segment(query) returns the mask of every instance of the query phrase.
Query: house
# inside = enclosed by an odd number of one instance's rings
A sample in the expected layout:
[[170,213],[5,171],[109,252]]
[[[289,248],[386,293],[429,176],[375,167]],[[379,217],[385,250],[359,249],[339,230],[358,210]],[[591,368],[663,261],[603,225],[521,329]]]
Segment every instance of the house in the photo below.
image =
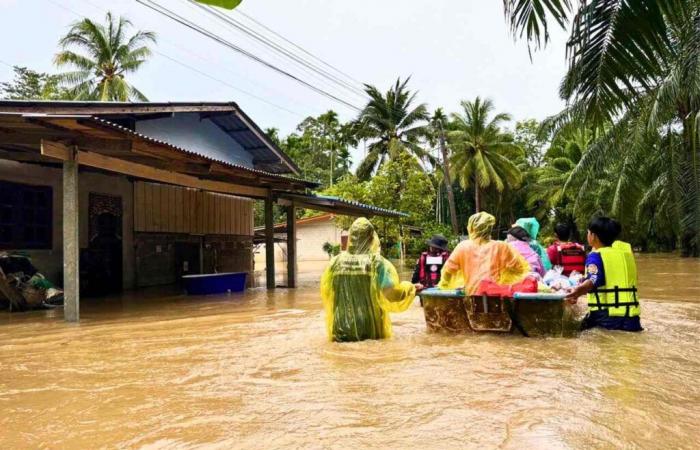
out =
[[[297,249],[297,258],[298,262],[313,261],[327,261],[330,256],[323,250],[323,246],[326,242],[337,245],[341,245],[341,236],[343,232],[336,224],[336,215],[329,213],[298,219],[296,223]],[[282,237],[287,234],[286,223],[275,224],[274,230],[276,235],[280,237],[279,241],[275,247],[275,260],[279,262],[287,262],[287,249],[286,242]],[[265,244],[262,244],[255,256],[255,264],[265,265]],[[264,232],[264,227],[256,227],[256,232],[260,233]]]
[[[31,256],[35,266],[52,280],[63,283],[66,298],[64,312],[67,320],[78,321],[81,284],[86,295],[176,282],[183,274],[231,271],[253,273],[253,203],[263,200],[266,213],[265,242],[275,242],[271,211],[275,203],[284,206],[290,219],[294,217],[297,206],[342,214],[399,214],[392,211],[374,211],[368,206],[311,195],[317,184],[299,178],[299,169],[234,102],[128,103],[98,102],[0,101],[0,250],[23,251]],[[289,245],[288,287],[296,286],[296,247]],[[275,288],[273,256],[266,261],[267,288]],[[296,243],[294,220],[288,220],[287,241]]]

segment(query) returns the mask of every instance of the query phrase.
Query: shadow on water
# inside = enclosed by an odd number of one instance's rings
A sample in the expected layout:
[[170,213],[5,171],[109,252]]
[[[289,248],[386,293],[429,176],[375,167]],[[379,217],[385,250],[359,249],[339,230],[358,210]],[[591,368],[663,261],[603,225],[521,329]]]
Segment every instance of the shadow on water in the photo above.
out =
[[59,310],[0,316],[0,404],[2,408],[0,448],[55,448],[132,447],[163,448],[376,447],[403,448],[488,447],[515,448],[652,447],[697,448],[700,444],[697,375],[700,371],[700,261],[648,255],[638,257],[646,332],[635,334],[590,331],[575,339],[531,339],[491,334],[459,336],[426,333],[421,309],[417,306],[393,317],[395,339],[336,345],[326,341],[318,288],[323,262],[300,269],[301,287],[295,290],[255,288],[243,294],[188,298],[176,290],[153,289],[99,300],[83,301],[81,325],[64,324]]

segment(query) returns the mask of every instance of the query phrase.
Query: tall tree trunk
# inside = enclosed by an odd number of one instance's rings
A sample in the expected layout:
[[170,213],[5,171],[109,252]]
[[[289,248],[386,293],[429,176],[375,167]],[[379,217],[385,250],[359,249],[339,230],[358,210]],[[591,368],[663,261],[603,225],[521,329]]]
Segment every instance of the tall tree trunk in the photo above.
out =
[[481,194],[480,189],[478,185],[478,181],[475,176],[474,190],[475,212],[477,213],[481,211]]
[[444,182],[447,194],[449,206],[451,223],[454,233],[459,235],[459,226],[457,220],[456,207],[453,189],[452,186],[452,182],[449,171],[449,162],[444,131],[441,120],[439,126],[439,135],[440,146],[443,162],[442,167],[444,174]]

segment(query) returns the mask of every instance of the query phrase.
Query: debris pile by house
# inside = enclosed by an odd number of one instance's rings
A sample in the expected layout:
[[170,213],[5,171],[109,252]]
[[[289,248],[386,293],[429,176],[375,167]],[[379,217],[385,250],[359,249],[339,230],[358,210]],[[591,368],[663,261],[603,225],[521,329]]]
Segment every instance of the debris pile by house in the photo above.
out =
[[22,311],[59,306],[63,304],[63,291],[57,288],[34,267],[29,258],[25,255],[0,252],[0,306],[6,308],[10,311]]

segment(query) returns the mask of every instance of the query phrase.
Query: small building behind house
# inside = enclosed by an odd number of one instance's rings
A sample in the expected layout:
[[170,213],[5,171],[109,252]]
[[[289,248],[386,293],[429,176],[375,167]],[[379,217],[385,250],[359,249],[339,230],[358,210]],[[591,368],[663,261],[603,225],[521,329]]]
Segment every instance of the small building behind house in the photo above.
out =
[[[342,230],[336,225],[336,215],[329,213],[325,213],[316,216],[301,218],[296,221],[297,249],[297,258],[299,262],[316,261],[327,261],[330,257],[323,249],[324,244],[341,245]],[[275,261],[282,262],[287,262],[287,244],[283,238],[286,234],[286,223],[275,224],[275,233],[278,240],[275,245]],[[265,243],[256,248],[255,257],[255,267],[264,267],[266,259],[265,252]],[[255,231],[260,234],[264,232],[264,227],[256,227]]]

